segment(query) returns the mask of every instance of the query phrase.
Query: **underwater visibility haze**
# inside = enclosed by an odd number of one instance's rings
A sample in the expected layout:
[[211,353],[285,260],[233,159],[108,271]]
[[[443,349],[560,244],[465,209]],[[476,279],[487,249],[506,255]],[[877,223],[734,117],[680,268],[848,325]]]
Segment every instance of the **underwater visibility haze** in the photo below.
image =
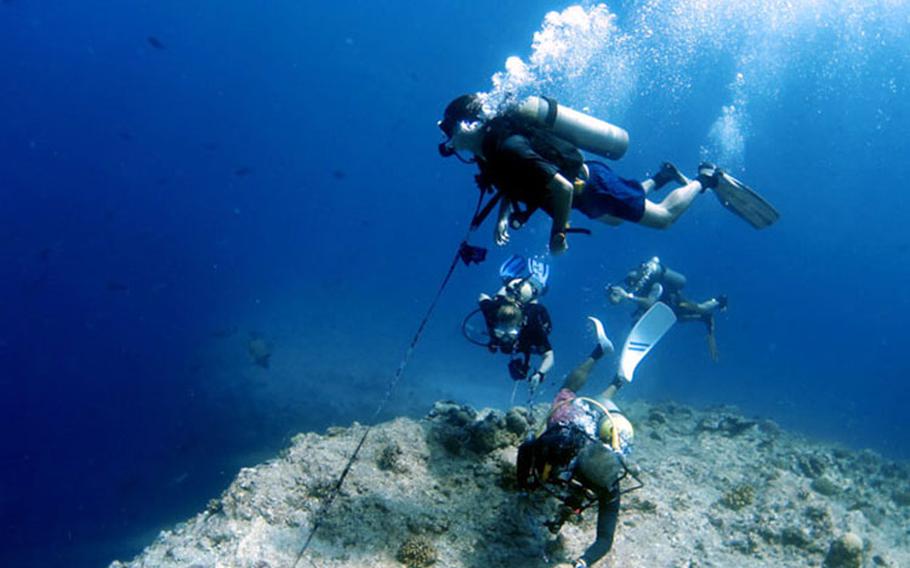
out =
[[[552,316],[555,366],[537,397],[543,403],[593,342],[585,316],[601,317],[614,341],[626,336],[630,310],[608,304],[603,288],[652,255],[687,275],[692,296],[727,295],[730,307],[717,317],[718,362],[710,360],[701,328],[677,325],[650,356],[623,397],[701,406],[732,405],[804,435],[901,460],[910,458],[906,346],[910,275],[910,143],[910,3],[903,0],[762,1],[628,0],[608,3],[523,1],[435,3],[379,2],[127,2],[10,0],[0,3],[0,309],[0,562],[5,566],[98,566],[137,555],[162,530],[201,510],[228,485],[239,469],[273,457],[297,433],[370,421],[466,230],[477,198],[473,168],[438,157],[438,122],[448,101],[464,93],[483,93],[489,106],[539,93],[628,130],[629,152],[610,166],[625,177],[640,179],[669,159],[691,177],[700,161],[714,161],[772,201],[782,216],[776,225],[757,232],[705,194],[667,231],[593,223],[574,212],[573,224],[593,230],[591,235],[570,234],[568,252],[553,258],[546,304]],[[380,421],[399,415],[422,416],[438,398],[505,409],[514,388],[502,360],[465,341],[459,328],[480,294],[497,290],[497,266],[511,254],[547,255],[548,223],[536,217],[503,249],[492,244],[492,219],[471,235],[471,244],[489,248],[486,263],[457,267]]]

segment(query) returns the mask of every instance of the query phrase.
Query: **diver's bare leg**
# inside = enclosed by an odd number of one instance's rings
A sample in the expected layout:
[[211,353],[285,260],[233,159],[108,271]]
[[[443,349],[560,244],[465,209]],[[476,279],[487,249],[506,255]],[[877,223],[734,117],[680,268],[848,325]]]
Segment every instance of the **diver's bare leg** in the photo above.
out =
[[614,352],[614,346],[607,336],[602,323],[598,318],[589,315],[588,318],[594,326],[594,330],[597,338],[597,343],[592,351],[591,355],[575,368],[564,381],[562,388],[577,392],[585,385],[592,370],[597,361],[601,359],[606,355]]
[[711,298],[700,303],[696,303],[688,300],[681,301],[678,307],[691,313],[695,319],[703,315],[709,314],[720,308],[721,302],[716,298]]
[[712,298],[707,300],[696,305],[698,311],[704,314],[709,313],[714,311],[720,307],[720,301],[715,298]]
[[563,383],[562,388],[571,390],[573,392],[578,392],[585,385],[592,370],[597,361],[594,357],[588,357],[569,374]]
[[595,219],[596,221],[612,226],[617,226],[623,223],[623,219],[609,215],[604,215]]
[[664,200],[659,203],[646,200],[644,214],[638,224],[653,228],[664,229],[670,226],[687,210],[702,191],[702,185],[698,180],[694,180],[689,183],[671,192]]

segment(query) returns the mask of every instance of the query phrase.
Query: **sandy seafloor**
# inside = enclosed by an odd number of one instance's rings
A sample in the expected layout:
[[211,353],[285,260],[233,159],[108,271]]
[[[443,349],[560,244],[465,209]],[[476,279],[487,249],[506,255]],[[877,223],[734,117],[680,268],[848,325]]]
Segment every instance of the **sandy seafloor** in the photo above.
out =
[[[745,417],[732,407],[698,409],[668,402],[655,404],[633,401],[625,409],[636,427],[635,461],[641,466],[644,488],[624,496],[614,549],[599,566],[658,567],[757,567],[761,566],[910,567],[910,464],[891,461],[867,450],[856,451],[807,439],[781,429],[772,421]],[[338,567],[415,567],[548,566],[577,557],[593,539],[595,512],[589,509],[581,518],[566,524],[556,540],[541,526],[554,512],[555,501],[542,492],[524,497],[513,488],[516,448],[528,428],[528,412],[522,407],[510,411],[480,410],[452,402],[437,402],[424,419],[399,418],[374,427],[343,488],[299,566]],[[317,512],[365,427],[356,423],[322,432],[300,434],[275,458],[240,472],[222,496],[214,495],[207,508],[188,520],[164,531],[136,559],[112,562],[111,568],[167,567],[291,567]],[[547,406],[536,405],[534,415],[539,424]]]

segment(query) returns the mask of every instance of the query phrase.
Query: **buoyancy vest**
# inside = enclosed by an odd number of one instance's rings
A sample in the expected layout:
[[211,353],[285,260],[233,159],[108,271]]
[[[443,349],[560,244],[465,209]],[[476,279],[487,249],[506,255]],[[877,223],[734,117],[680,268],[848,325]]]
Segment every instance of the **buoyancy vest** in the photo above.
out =
[[523,178],[522,172],[516,172],[511,165],[498,158],[502,144],[510,137],[517,134],[527,139],[531,149],[546,161],[555,166],[561,175],[571,182],[578,177],[584,164],[584,158],[575,146],[526,119],[514,114],[507,114],[490,120],[485,126],[485,134],[482,145],[484,158],[478,160],[479,174],[476,181],[482,190],[494,187],[517,208],[518,202],[527,205],[527,215],[539,208],[548,208],[548,187],[528,187]]

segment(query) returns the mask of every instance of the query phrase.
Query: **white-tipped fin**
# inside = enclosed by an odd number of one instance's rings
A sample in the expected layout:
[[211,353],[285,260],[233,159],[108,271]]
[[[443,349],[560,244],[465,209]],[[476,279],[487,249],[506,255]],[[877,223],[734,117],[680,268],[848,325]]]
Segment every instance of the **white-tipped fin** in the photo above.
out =
[[665,303],[657,302],[641,317],[633,328],[625,342],[620,359],[619,370],[620,377],[628,382],[632,381],[635,369],[641,361],[663,336],[675,323],[677,319],[672,310]]
[[605,355],[612,354],[615,350],[613,343],[607,336],[602,322],[597,318],[593,316],[588,316],[588,319],[593,323],[598,344],[603,350]]

